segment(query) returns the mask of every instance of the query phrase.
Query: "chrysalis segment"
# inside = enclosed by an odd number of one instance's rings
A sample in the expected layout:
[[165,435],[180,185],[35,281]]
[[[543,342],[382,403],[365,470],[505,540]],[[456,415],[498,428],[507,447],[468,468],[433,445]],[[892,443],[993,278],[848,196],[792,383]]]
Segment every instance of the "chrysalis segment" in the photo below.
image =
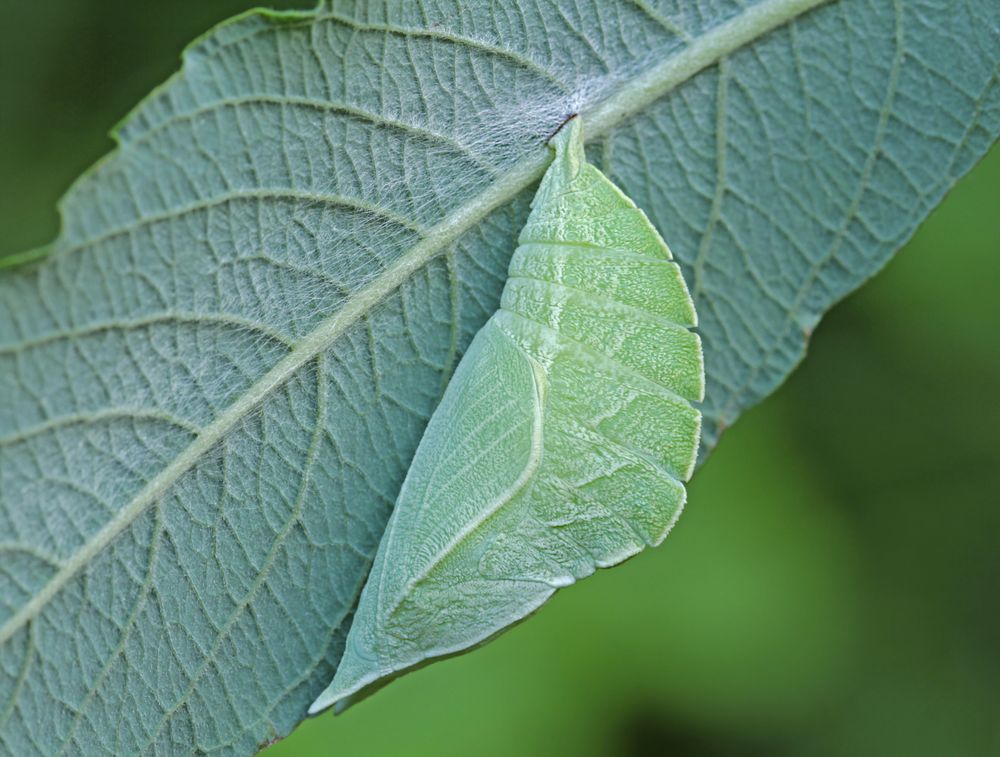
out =
[[690,403],[703,398],[704,370],[693,305],[678,267],[646,216],[598,170],[585,162],[581,123],[575,118],[552,140],[557,154],[541,183],[512,261],[500,308],[476,336],[459,365],[421,441],[387,527],[363,592],[335,678],[310,709],[314,713],[336,703],[339,709],[408,670],[480,644],[531,613],[560,588],[662,541],[681,511],[698,447],[701,415]]

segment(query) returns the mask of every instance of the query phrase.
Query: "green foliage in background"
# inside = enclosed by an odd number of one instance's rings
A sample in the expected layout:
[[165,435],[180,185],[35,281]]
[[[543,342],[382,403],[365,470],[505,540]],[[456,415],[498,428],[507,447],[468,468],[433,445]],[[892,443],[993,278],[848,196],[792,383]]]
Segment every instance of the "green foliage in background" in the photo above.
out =
[[[453,727],[455,722],[481,727],[476,743],[484,743],[492,727],[495,738],[487,743],[503,753],[505,734],[523,750],[525,742],[543,746],[547,734],[558,734],[564,748],[568,732],[587,750],[616,750],[621,739],[636,746],[646,734],[655,744],[710,733],[709,747],[728,754],[766,742],[771,751],[793,750],[804,744],[849,754],[852,748],[905,747],[912,753],[954,752],[974,754],[995,744],[996,660],[989,641],[996,638],[996,619],[989,602],[990,576],[996,576],[996,565],[987,546],[998,525],[982,499],[983,492],[997,491],[994,472],[982,464],[984,450],[996,449],[996,427],[985,392],[975,394],[976,382],[994,387],[998,372],[980,346],[990,343],[989,310],[984,297],[971,296],[969,283],[996,280],[992,257],[974,257],[963,266],[950,260],[954,250],[962,249],[959,233],[952,231],[936,245],[929,296],[919,307],[875,310],[854,333],[848,330],[840,358],[822,365],[824,370],[798,399],[802,406],[768,422],[748,423],[734,434],[751,435],[727,480],[724,472],[704,477],[705,503],[716,502],[719,519],[706,525],[704,542],[691,542],[689,556],[696,546],[701,571],[678,572],[670,550],[635,561],[635,567],[663,559],[663,572],[675,565],[668,581],[653,575],[645,582],[632,565],[619,572],[623,581],[604,595],[586,598],[587,588],[578,589],[573,602],[591,602],[576,618],[564,618],[566,625],[546,632],[543,619],[550,616],[557,623],[560,610],[539,616],[537,637],[551,639],[545,654],[530,656],[511,649],[503,659],[487,656],[499,653],[506,641],[481,656],[483,666],[496,659],[499,667],[478,670],[474,683],[451,682],[435,702],[426,693],[401,702],[409,684],[399,683],[399,695],[392,688],[383,695],[388,708],[377,723],[368,722],[366,750],[394,748],[387,738],[398,737],[407,745],[432,742],[433,735],[422,741],[419,728],[432,735],[433,711],[446,716],[452,727],[455,753],[459,753],[462,731]],[[3,140],[4,172],[3,228],[24,247],[44,239],[37,231],[46,221],[26,212],[33,189],[48,202],[68,177],[59,156],[60,150],[76,154],[86,138],[96,145],[95,131],[84,128],[87,119],[101,127],[109,121],[108,113],[90,114],[88,102],[69,103],[47,94],[44,72],[55,78],[71,68],[74,76],[83,68],[78,50],[88,38],[87,23],[100,25],[102,35],[117,24],[146,23],[152,27],[150,39],[159,36],[161,29],[155,26],[156,11],[145,9],[115,17],[105,13],[76,17],[80,25],[66,27],[65,46],[53,45],[52,68],[19,66],[26,81],[37,75],[34,87],[20,82],[3,100],[4,124],[10,136]],[[933,121],[944,129],[969,129],[961,136],[959,158],[944,170],[925,154],[908,156],[915,170],[928,172],[903,210],[879,205],[893,200],[882,195],[857,199],[858,209],[872,208],[878,219],[896,218],[900,227],[886,232],[882,244],[862,245],[864,250],[881,251],[852,273],[863,279],[909,231],[955,175],[962,172],[993,137],[975,126],[975,109],[963,106],[960,96],[937,111],[927,105],[928,81],[914,81],[907,76],[922,71],[929,77],[939,61],[928,60],[933,51],[946,59],[963,53],[949,37],[921,54],[889,55],[882,71],[900,92],[919,92],[921,96],[899,97],[903,107],[914,109],[898,120],[911,126]],[[926,22],[928,34],[948,23],[966,23],[982,29],[986,45],[994,24],[930,4],[908,17],[912,25],[863,24],[850,27],[858,32],[901,43],[900,30],[920,30]],[[672,208],[657,202],[644,202],[640,196],[664,192],[676,202],[689,202],[684,186],[655,189],[640,184],[629,190],[640,203],[663,214],[657,224],[668,233],[695,238],[695,228],[684,232],[684,219],[692,208]],[[734,228],[768,228],[766,207],[759,214],[743,209],[733,217],[722,214],[715,232],[725,250]],[[707,145],[691,144],[692,155],[702,159],[694,165],[714,167],[711,148],[715,133],[709,124],[681,130],[685,138],[709,136]],[[751,104],[753,88],[744,82],[731,90],[717,79],[703,83],[713,103],[743,93]],[[322,723],[334,731],[325,746],[351,751],[351,729],[348,718],[336,724]],[[107,63],[99,59],[92,68],[96,76],[83,79],[89,86],[72,88],[73,97],[95,98]],[[787,336],[779,332],[771,335],[784,364],[770,379],[777,382],[797,354],[780,340]],[[488,691],[500,675],[511,688],[498,692],[493,705],[480,699],[473,718],[474,691]],[[867,112],[880,114],[878,93],[860,85],[855,93]],[[889,173],[898,165],[877,157],[845,162],[861,170],[869,163],[872,177],[880,165]],[[986,103],[978,115],[995,119],[995,75],[990,75]],[[747,55],[769,72],[778,58],[765,47]],[[513,677],[511,659],[528,659],[535,688],[523,677]],[[19,105],[34,100],[36,112],[44,114],[33,128],[25,129],[21,117],[30,118],[32,108]],[[752,162],[767,153],[759,150],[751,153],[730,152],[729,161]],[[414,681],[432,680],[465,661],[420,674]],[[737,401],[737,407],[766,392],[772,386],[767,381]],[[767,250],[773,246],[767,236],[743,241],[754,250]],[[120,65],[106,80],[117,86],[133,69]],[[23,30],[30,28],[31,18],[9,26],[20,40],[30,38]],[[839,296],[822,281],[816,295],[821,303]],[[654,175],[674,179],[686,171],[661,165]],[[766,120],[747,132],[759,135],[782,125]],[[880,332],[871,323],[883,329],[886,340],[866,353],[864,346]],[[620,158],[610,150],[611,161],[649,158],[626,149]],[[712,217],[713,193],[703,193],[705,217]],[[181,4],[174,4],[167,15],[172,23],[179,23]],[[626,629],[631,636],[614,646],[614,629]],[[699,246],[683,239],[674,245],[695,254]],[[816,189],[836,193],[836,176]],[[760,574],[747,569],[763,556],[767,558]],[[67,5],[68,24],[84,4]],[[893,121],[892,114],[872,121],[873,129]],[[146,41],[130,60],[149,57]],[[777,496],[798,481],[802,489],[796,494]],[[853,52],[879,51],[879,46],[860,44]],[[203,23],[185,30],[182,40],[205,27]],[[178,745],[191,735],[180,728],[175,735]],[[745,69],[733,64],[728,74],[738,78]],[[788,175],[775,175],[775,189],[780,189]],[[988,49],[972,46],[970,55],[986,55]],[[728,530],[735,541],[731,546],[720,540]],[[17,50],[18,39],[12,38],[5,55]],[[864,6],[862,10],[876,14],[883,6]],[[947,288],[948,275],[964,283]],[[635,635],[636,627],[649,633],[645,641]],[[941,25],[935,25],[934,9],[942,11]],[[852,284],[850,278],[840,281],[841,293]],[[512,702],[522,709],[507,710],[508,718],[500,717]],[[847,209],[854,207],[854,196],[847,192]],[[708,519],[714,510],[706,503],[703,518]],[[580,727],[580,722],[594,726],[599,734]],[[906,139],[895,146],[902,150],[913,143]],[[967,15],[977,9],[975,4],[961,8]],[[864,448],[865,457],[853,457],[858,446]],[[570,656],[562,662],[554,652],[560,650]],[[812,325],[808,316],[799,325],[808,330]],[[938,374],[943,380],[914,380]],[[783,403],[797,401],[794,389]],[[937,140],[942,136],[941,128],[928,135]],[[643,142],[655,138],[655,131],[643,135]],[[995,252],[995,238],[983,248]],[[887,417],[888,422],[873,424],[872,418]],[[811,366],[803,375],[809,377],[818,369]],[[843,412],[854,403],[857,414]],[[714,575],[719,580],[713,593],[711,580]],[[524,627],[510,639],[522,639]],[[573,659],[576,644],[584,651]],[[12,124],[11,113],[18,113],[17,125]],[[705,471],[724,465],[714,461]],[[358,712],[375,712],[373,704]],[[943,514],[947,505],[959,511]],[[662,593],[662,602],[652,600],[656,593]],[[774,151],[784,166],[784,153]],[[920,395],[920,386],[934,390]],[[120,114],[122,102],[111,107]],[[685,593],[694,605],[684,605]],[[896,27],[896,36],[883,34]],[[629,655],[608,652],[626,649]],[[203,3],[195,12],[207,13]],[[965,234],[975,226],[965,223]],[[857,134],[834,125],[840,132]],[[988,212],[976,217],[989,220]],[[131,724],[141,731],[144,723]],[[553,684],[548,689],[537,681]],[[554,697],[542,699],[546,691]]]

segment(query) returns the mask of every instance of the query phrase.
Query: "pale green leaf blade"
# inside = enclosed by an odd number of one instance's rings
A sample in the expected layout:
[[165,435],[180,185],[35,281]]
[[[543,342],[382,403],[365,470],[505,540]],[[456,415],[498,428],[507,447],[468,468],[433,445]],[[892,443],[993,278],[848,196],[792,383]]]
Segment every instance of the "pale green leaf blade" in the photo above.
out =
[[696,298],[707,355],[706,438],[775,388],[803,354],[807,334],[823,311],[883,265],[946,191],[995,140],[1000,124],[995,3],[763,0],[759,2],[564,2],[325,3],[319,13],[247,15],[208,34],[187,53],[183,72],[148,99],[122,126],[120,148],[74,187],[63,203],[64,228],[47,262],[0,271],[0,751],[18,753],[182,752],[243,753],[290,730],[330,679],[343,647],[348,619],[413,451],[457,355],[494,310],[533,186],[546,166],[545,140],[573,109],[587,118],[593,159],[665,231]]

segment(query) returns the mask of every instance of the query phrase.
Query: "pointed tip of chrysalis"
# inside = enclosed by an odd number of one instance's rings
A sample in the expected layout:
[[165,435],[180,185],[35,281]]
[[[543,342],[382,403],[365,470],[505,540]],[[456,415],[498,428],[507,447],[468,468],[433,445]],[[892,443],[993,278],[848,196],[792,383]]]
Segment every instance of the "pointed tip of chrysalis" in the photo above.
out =
[[357,696],[372,683],[380,678],[379,674],[373,673],[369,675],[358,679],[345,680],[339,675],[335,676],[334,680],[317,698],[308,709],[308,715],[316,715],[332,707],[337,715],[359,699],[366,695]]
[[353,627],[348,635],[347,644],[333,679],[330,684],[309,707],[308,714],[315,715],[333,706],[335,713],[339,713],[378,687],[372,685],[386,677],[388,673],[379,666],[374,656],[358,648],[358,635]]

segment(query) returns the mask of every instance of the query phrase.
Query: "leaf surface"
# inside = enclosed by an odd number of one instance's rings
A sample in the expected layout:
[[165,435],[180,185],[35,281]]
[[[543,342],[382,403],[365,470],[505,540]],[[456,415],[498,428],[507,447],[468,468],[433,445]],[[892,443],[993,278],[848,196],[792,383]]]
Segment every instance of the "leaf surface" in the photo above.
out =
[[544,142],[572,111],[586,117],[593,161],[666,231],[697,303],[706,358],[705,451],[723,427],[778,385],[802,356],[808,333],[825,310],[884,264],[947,190],[997,138],[1000,110],[995,50],[1000,8],[990,2],[761,0],[521,2],[323,3],[315,13],[250,13],[211,32],[186,51],[183,72],[152,94],[118,129],[119,148],[78,182],[62,203],[63,229],[46,260],[0,273],[0,751],[19,754],[189,752],[245,754],[292,728],[333,675],[361,586],[420,435],[460,353],[495,308],[528,201],[549,160]]

